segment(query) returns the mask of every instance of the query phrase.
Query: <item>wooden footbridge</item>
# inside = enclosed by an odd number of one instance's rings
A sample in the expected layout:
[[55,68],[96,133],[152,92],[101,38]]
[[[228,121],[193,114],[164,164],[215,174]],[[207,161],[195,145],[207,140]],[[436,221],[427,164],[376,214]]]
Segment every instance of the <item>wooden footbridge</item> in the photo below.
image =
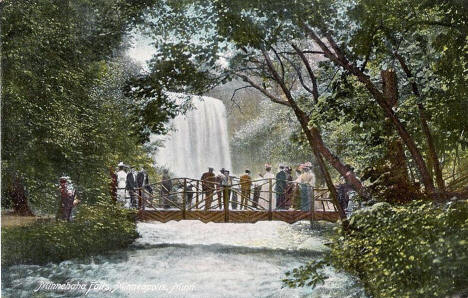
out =
[[[281,221],[292,223],[302,220],[308,220],[312,221],[323,220],[334,222],[339,219],[339,213],[329,197],[329,193],[327,189],[312,188],[308,186],[290,181],[280,182],[283,187],[276,187],[277,179],[263,179],[255,180],[250,183],[241,182],[234,180],[227,186],[217,182],[210,182],[187,178],[174,178],[151,184],[152,192],[142,189],[137,189],[138,207],[138,220],[143,221],[158,221],[163,222],[185,220],[198,220],[206,222],[254,223],[258,221]],[[301,196],[306,196],[307,204],[301,204]]]

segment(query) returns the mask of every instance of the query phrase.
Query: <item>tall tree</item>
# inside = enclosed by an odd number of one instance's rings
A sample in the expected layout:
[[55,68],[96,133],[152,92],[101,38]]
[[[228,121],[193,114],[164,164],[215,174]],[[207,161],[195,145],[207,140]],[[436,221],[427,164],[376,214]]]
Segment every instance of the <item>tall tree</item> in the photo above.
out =
[[[93,202],[107,195],[108,166],[115,165],[122,157],[151,164],[140,141],[150,130],[160,132],[164,130],[163,123],[175,115],[174,105],[163,97],[142,101],[123,96],[122,90],[126,81],[140,72],[133,63],[122,58],[126,45],[125,39],[128,31],[140,22],[144,10],[155,1],[70,1],[32,0],[27,1],[4,1],[0,4],[2,11],[2,68],[3,72],[2,99],[2,178],[10,178],[17,174],[36,205],[45,205],[53,209],[57,178],[63,174],[68,174],[82,193],[83,199]],[[154,105],[162,106],[161,112],[153,117],[146,117],[147,111],[156,109]],[[2,179],[2,190],[11,189],[9,182],[15,179]],[[2,195],[2,205],[9,196],[5,191]]]
[[[321,64],[333,68],[340,78],[354,77],[355,83],[367,90],[367,103],[380,107],[381,123],[387,118],[396,133],[405,145],[427,193],[438,196],[421,149],[421,140],[426,142],[430,158],[433,162],[438,159],[428,131],[428,120],[419,113],[415,119],[403,109],[390,106],[380,82],[380,71],[387,68],[386,64],[398,62],[395,47],[407,57],[425,61],[434,66],[439,65],[430,54],[421,56],[421,50],[411,51],[410,44],[414,42],[440,48],[432,37],[443,31],[443,45],[454,44],[459,50],[466,47],[466,41],[462,41],[458,25],[467,26],[463,16],[458,11],[455,20],[448,19],[446,14],[453,9],[464,10],[462,5],[445,5],[432,1],[425,1],[416,7],[406,0],[384,1],[357,1],[325,2],[312,0],[300,2],[276,1],[272,3],[261,1],[227,1],[219,0],[202,6],[198,3],[169,1],[172,8],[160,11],[152,25],[165,24],[170,18],[173,28],[179,28],[179,21],[183,22],[185,31],[175,29],[168,33],[172,38],[170,42],[164,42],[160,37],[156,45],[165,49],[166,53],[183,49],[184,54],[191,53],[194,61],[200,61],[204,69],[211,66],[213,79],[224,76],[239,77],[274,102],[292,108],[311,145],[361,194],[366,193],[355,173],[323,143],[319,128],[313,125],[308,115],[326,94],[329,84],[320,74]],[[464,91],[460,78],[466,67],[456,66],[454,72],[423,70],[437,80],[448,80],[459,93],[451,92],[453,110],[459,113]],[[397,88],[405,107],[415,95],[408,95],[406,81],[398,80]],[[215,61],[228,55],[229,67],[219,67]],[[444,191],[440,170],[436,170],[439,191]],[[420,122],[424,132],[418,132],[410,124],[415,121]],[[420,102],[414,106],[424,113],[424,103]],[[452,56],[442,60],[447,64],[454,63]],[[445,87],[439,86],[432,91],[441,93]],[[183,12],[188,6],[192,10],[189,14]],[[199,34],[202,29],[206,35]],[[406,74],[408,81],[413,80]],[[439,106],[444,104],[441,100]]]

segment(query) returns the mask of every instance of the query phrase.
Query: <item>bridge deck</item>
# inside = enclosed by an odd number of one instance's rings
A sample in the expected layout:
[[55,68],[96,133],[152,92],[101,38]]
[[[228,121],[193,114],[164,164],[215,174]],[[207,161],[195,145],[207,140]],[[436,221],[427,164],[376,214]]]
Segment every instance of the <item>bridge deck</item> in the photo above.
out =
[[[205,223],[209,222],[222,223],[226,222],[237,223],[254,223],[258,221],[282,221],[292,223],[302,220],[310,220],[312,215],[307,211],[291,210],[271,211],[271,215],[269,211],[243,210],[229,210],[228,220],[226,220],[224,210],[202,210],[192,211],[170,210],[143,210],[138,212],[138,218],[142,221],[152,221],[167,222],[172,220],[176,221],[185,220],[199,220]],[[323,220],[332,222],[336,222],[339,218],[338,212],[316,211],[315,210],[313,220]]]
[[[273,178],[253,180],[251,184],[234,183],[227,185],[221,185],[217,182],[210,182],[187,178],[173,178],[153,184],[151,193],[141,188],[137,190],[139,204],[138,219],[142,221],[158,221],[163,222],[185,220],[199,220],[203,222],[211,222],[254,223],[258,221],[281,221],[292,223],[302,220],[324,220],[333,222],[337,221],[340,217],[336,206],[329,197],[327,189],[310,188],[306,189],[304,185],[291,181],[280,181],[287,186],[279,187],[280,193],[274,190],[275,184],[280,182]],[[297,200],[302,200],[298,195],[308,195],[308,208],[314,211],[303,211]]]

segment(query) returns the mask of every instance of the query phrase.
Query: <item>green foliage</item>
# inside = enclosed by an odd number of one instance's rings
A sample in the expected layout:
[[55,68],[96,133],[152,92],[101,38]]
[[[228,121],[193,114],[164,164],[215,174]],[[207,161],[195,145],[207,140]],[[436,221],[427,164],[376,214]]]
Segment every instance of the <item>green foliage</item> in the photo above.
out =
[[[260,107],[262,114],[268,115],[268,117],[254,113],[249,120],[245,115],[246,111],[242,112],[247,120],[242,122],[242,126],[238,127],[237,131],[233,136],[231,140],[231,151],[237,165],[242,165],[236,169],[240,173],[244,168],[248,168],[252,169],[255,176],[257,172],[263,173],[265,161],[276,166],[277,164],[284,163],[293,166],[297,165],[306,161],[311,161],[312,153],[309,146],[292,141],[301,131],[299,125],[294,121],[290,121],[295,117],[289,109],[280,107],[266,99],[259,104],[254,104]],[[256,155],[248,154],[251,152],[256,152]],[[260,99],[250,99],[250,104],[254,100]]]
[[283,283],[288,287],[309,286],[315,287],[319,283],[323,283],[327,277],[322,270],[324,266],[331,265],[359,277],[367,292],[375,297],[445,297],[458,294],[466,294],[466,288],[468,272],[468,200],[454,200],[443,206],[425,202],[416,202],[403,206],[393,206],[385,202],[376,204],[371,207],[355,212],[351,218],[348,229],[338,226],[330,244],[331,249],[322,260],[312,262],[287,273]]
[[73,222],[61,222],[36,224],[28,226],[2,228],[2,267],[14,264],[44,264],[48,262],[57,262],[73,258],[84,257],[126,247],[134,241],[139,235],[136,231],[135,212],[112,205],[104,205],[86,206],[79,206],[78,214]]
[[416,202],[406,206],[392,206],[387,203],[379,203],[369,208],[356,212],[351,218],[348,233],[341,226],[333,240],[330,261],[335,267],[343,269],[360,277],[367,291],[377,297],[439,297],[452,295],[466,291],[468,271],[468,201],[452,201],[444,206],[437,206],[431,203]]
[[[398,80],[398,104],[394,109],[396,115],[426,159],[429,168],[427,137],[421,129],[420,108],[424,109],[444,176],[448,176],[448,166],[459,147],[466,152],[468,118],[464,116],[468,107],[466,99],[466,55],[467,39],[466,5],[460,1],[443,2],[430,0],[419,1],[397,0],[323,1],[319,0],[291,1],[267,1],[217,0],[213,1],[168,1],[162,14],[158,8],[148,25],[160,53],[151,75],[171,74],[190,89],[199,90],[201,80],[188,78],[212,77],[209,85],[223,82],[214,78],[239,78],[239,73],[251,79],[267,91],[283,98],[278,85],[264,61],[262,51],[267,51],[273,64],[302,110],[311,117],[314,125],[320,127],[326,145],[342,160],[353,167],[358,176],[363,176],[376,165],[386,170],[389,153],[389,143],[399,135],[391,126],[388,130],[384,114],[367,88],[353,75],[327,60],[320,53],[308,54],[317,48],[304,28],[304,24],[309,25],[324,41],[327,35],[331,36],[352,65],[361,70],[381,90],[381,71],[391,69],[396,72]],[[316,77],[319,100],[315,101],[310,91],[312,83],[302,61],[295,53],[292,44],[308,51],[307,58]],[[420,178],[411,154],[406,150],[408,168],[415,186]],[[397,54],[402,57],[411,73],[410,78],[400,64]],[[228,60],[223,67],[215,62],[222,59]],[[386,180],[383,174],[376,181]],[[414,82],[419,92],[414,93]],[[382,182],[381,189],[389,186]],[[260,116],[269,117],[269,112]],[[301,143],[300,133],[297,143]]]
[[24,180],[34,212],[50,213],[54,211],[58,177],[65,174],[71,177],[83,202],[93,203],[100,199],[108,198],[109,167],[115,167],[120,160],[130,165],[151,167],[152,161],[142,143],[151,131],[162,132],[165,122],[175,115],[175,107],[163,98],[143,101],[123,95],[122,91],[127,81],[139,74],[141,68],[125,57],[127,32],[142,20],[143,10],[156,1],[150,0],[68,1],[33,0],[29,1],[5,1],[1,2],[2,48],[2,141],[2,206],[8,206],[8,197],[3,190],[7,189],[8,178],[17,172]]
[[313,288],[320,284],[324,284],[327,277],[322,271],[323,267],[327,264],[324,260],[315,260],[310,262],[306,265],[301,266],[285,273],[285,275],[288,277],[282,280],[284,285],[292,288],[303,287],[305,286]]

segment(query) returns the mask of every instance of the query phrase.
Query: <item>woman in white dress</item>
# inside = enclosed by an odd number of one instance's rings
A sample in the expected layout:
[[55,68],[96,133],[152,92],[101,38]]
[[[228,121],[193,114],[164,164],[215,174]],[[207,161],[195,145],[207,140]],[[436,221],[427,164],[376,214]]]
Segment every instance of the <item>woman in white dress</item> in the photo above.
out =
[[117,178],[117,200],[122,206],[125,205],[126,201],[126,180],[127,174],[124,169],[125,165],[121,161],[118,165],[119,169],[117,173],[116,172]]
[[[269,180],[267,179],[274,179],[275,175],[271,172],[272,167],[268,164],[265,164],[265,169],[266,173],[261,177],[265,180],[259,181],[259,184],[262,184],[259,202],[258,205],[262,208],[268,210],[269,210],[269,197],[270,199],[269,190],[270,192],[269,185]],[[273,210],[276,206],[276,197],[273,193],[271,196],[272,200],[272,208]],[[274,180],[272,180],[272,187],[274,184]],[[273,191],[273,186],[272,189]]]

